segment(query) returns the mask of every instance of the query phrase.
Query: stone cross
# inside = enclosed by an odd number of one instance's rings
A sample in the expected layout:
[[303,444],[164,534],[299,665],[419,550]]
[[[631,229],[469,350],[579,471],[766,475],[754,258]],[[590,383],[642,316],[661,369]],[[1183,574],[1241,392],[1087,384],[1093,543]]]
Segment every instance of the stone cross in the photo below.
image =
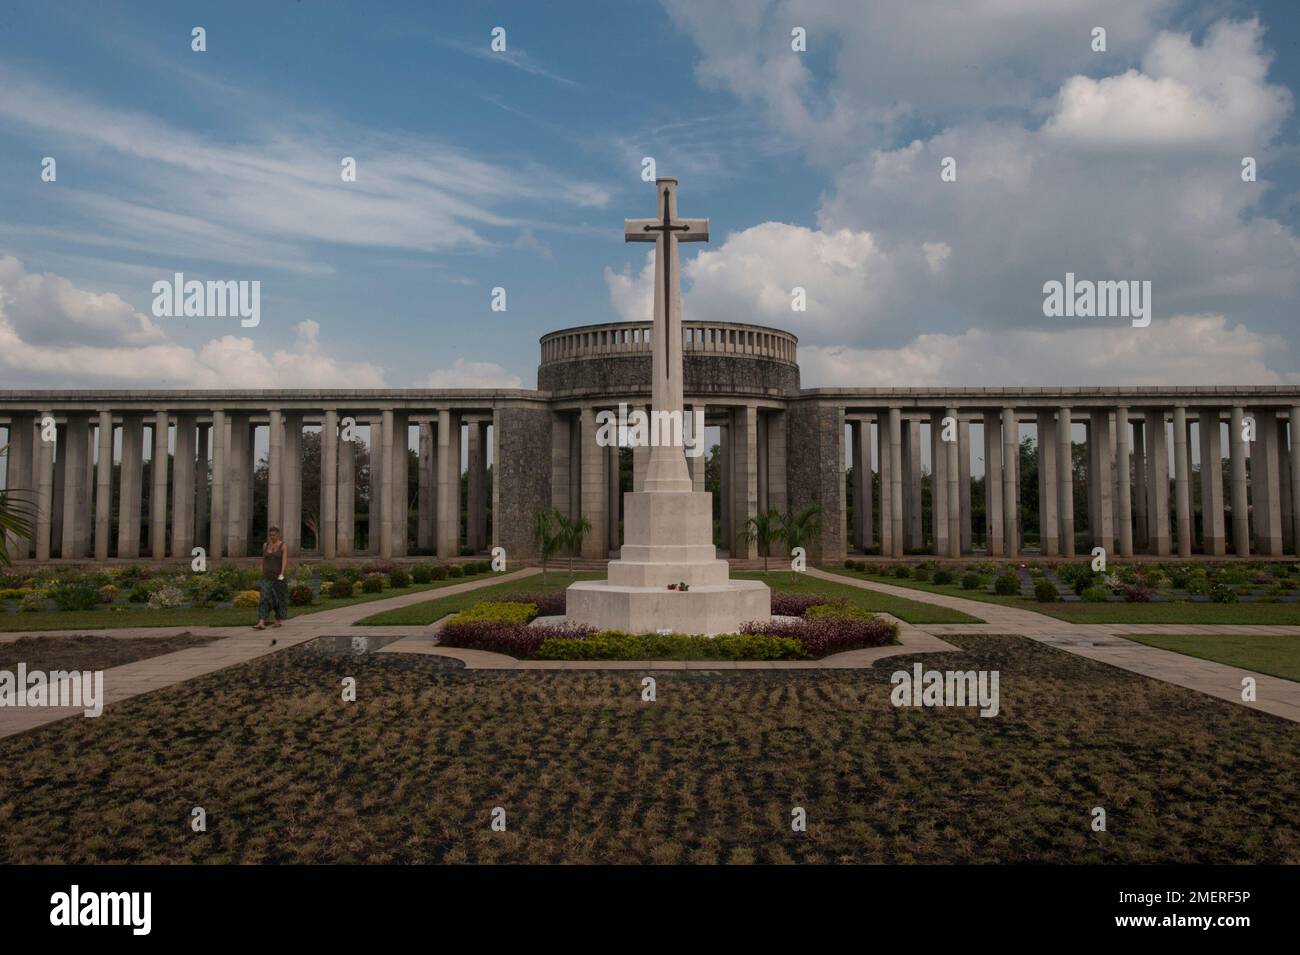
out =
[[[659,215],[655,219],[625,219],[625,240],[631,242],[656,242],[656,257],[652,343],[651,413],[677,414],[679,421],[684,411],[680,274],[677,243],[708,241],[708,219],[687,219],[678,217],[676,200],[677,180],[668,176],[656,179]],[[646,490],[680,490],[683,482],[690,486],[683,452],[656,446],[652,451],[646,478]]]

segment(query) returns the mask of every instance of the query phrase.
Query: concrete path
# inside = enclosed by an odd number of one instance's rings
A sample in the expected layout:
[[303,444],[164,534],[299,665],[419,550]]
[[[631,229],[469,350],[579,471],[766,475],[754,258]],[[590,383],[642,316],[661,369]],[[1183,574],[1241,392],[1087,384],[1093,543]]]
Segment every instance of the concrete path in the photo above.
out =
[[[1072,623],[1032,611],[850,577],[811,568],[806,572],[817,578],[955,609],[985,620],[984,624],[925,624],[922,629],[935,636],[975,633],[1018,635],[1087,658],[1300,723],[1300,683],[1162,649],[1125,639],[1122,635],[1153,633],[1294,635],[1300,640],[1300,626],[1262,626]],[[1256,700],[1242,701],[1243,678],[1254,678]]]

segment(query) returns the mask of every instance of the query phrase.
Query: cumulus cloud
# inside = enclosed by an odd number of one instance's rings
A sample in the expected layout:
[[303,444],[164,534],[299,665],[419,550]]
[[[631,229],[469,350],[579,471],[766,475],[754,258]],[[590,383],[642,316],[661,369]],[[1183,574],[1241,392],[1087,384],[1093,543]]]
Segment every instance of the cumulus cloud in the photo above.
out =
[[378,387],[384,384],[383,370],[369,363],[342,361],[328,354],[320,343],[320,325],[312,320],[297,324],[292,348],[271,350],[252,338],[233,334],[216,337],[196,350],[171,341],[159,327],[115,294],[85,291],[60,276],[29,273],[16,258],[0,258],[0,370],[8,387],[82,388],[109,387],[233,388],[306,387]]
[[450,367],[437,369],[430,373],[423,383],[424,388],[523,388],[521,377],[511,373],[497,363],[468,361],[458,357]]
[[1177,316],[1141,330],[1113,320],[1073,320],[1076,324],[1062,331],[1035,330],[1006,335],[976,328],[957,335],[924,334],[897,348],[857,348],[834,346],[799,347],[803,387],[924,386],[1033,386],[1278,384],[1299,381],[1300,375],[1275,372],[1265,364],[1269,353],[1281,345],[1279,337],[1256,333],[1219,315]]

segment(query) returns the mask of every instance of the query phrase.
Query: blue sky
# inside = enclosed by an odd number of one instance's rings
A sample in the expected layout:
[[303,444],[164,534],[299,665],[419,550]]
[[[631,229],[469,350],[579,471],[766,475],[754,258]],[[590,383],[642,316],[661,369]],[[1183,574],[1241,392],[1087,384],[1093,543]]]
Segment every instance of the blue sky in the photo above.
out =
[[[1294,325],[1300,209],[1295,95],[1300,86],[1300,25],[1294,4],[1139,0],[1029,4],[1014,0],[911,4],[743,0],[594,3],[74,3],[49,5],[19,0],[0,11],[0,378],[5,387],[337,385],[534,386],[538,336],[555,327],[648,315],[647,248],[622,243],[622,218],[648,214],[654,188],[640,179],[641,156],[681,180],[681,213],[711,218],[713,242],[684,252],[687,317],[747,320],[789,327],[800,335],[805,385],[1232,382],[1295,381]],[[1156,320],[1142,335],[1122,323],[1064,324],[1041,314],[1041,284],[1065,274],[1153,280]],[[153,318],[151,284],[178,271],[196,279],[261,280],[262,325],[248,330],[229,320]],[[1239,183],[1240,156],[1259,157],[1260,183]],[[957,157],[958,183],[939,183],[938,159]],[[790,313],[788,290],[807,287],[809,312]],[[1088,50],[1091,26],[1107,26],[1109,51]],[[791,25],[808,29],[808,52],[789,50]],[[40,181],[41,157],[58,159],[57,183]],[[340,181],[341,157],[357,158],[358,182]],[[507,289],[508,311],[489,311],[492,287]],[[191,27],[206,28],[207,52],[190,51]],[[507,53],[489,51],[494,26],[507,30]]]

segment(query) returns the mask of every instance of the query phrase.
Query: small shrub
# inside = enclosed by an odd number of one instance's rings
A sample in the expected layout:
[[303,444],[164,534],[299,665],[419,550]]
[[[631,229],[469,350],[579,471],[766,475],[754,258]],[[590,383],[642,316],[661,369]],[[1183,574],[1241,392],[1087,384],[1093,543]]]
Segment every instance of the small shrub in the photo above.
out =
[[460,578],[464,576],[464,570],[462,566],[458,564],[452,564],[448,569],[448,577],[453,578]]
[[149,600],[150,593],[149,589],[143,583],[137,583],[131,590],[128,595],[129,602],[134,603],[145,603]]
[[786,660],[807,658],[807,652],[799,641],[760,634],[726,634],[713,637],[681,634],[631,634],[618,631],[604,631],[588,637],[575,639],[547,638],[540,647],[536,656],[543,659],[593,660],[630,660],[653,659],[693,660]]
[[965,590],[976,590],[980,588],[981,582],[979,575],[973,572],[967,572],[961,579],[961,587]]
[[481,650],[505,654],[523,659],[534,658],[545,640],[582,639],[594,633],[593,628],[578,626],[568,626],[560,628],[542,627],[533,627],[526,624],[510,624],[471,622],[463,623],[453,620],[442,627],[438,634],[438,645],[449,647]]
[[894,568],[893,573],[894,577],[900,579],[907,579],[912,577],[912,571],[905,565],[901,565]]
[[1221,603],[1236,603],[1238,599],[1237,591],[1230,585],[1223,583],[1217,583],[1210,587],[1209,594],[1212,602]]
[[62,611],[87,611],[95,609],[100,602],[98,590],[93,584],[87,582],[70,580],[59,583],[49,591],[49,596],[54,602],[57,608]]
[[849,559],[845,559],[843,563],[843,567],[848,570],[856,570],[856,561]]
[[566,594],[564,590],[539,593],[525,593],[521,592],[503,595],[496,599],[503,601],[535,605],[537,611],[537,616],[563,616],[566,612]]
[[238,608],[255,608],[259,606],[260,602],[260,595],[259,591],[253,590],[245,590],[238,593],[234,598],[233,605]]
[[293,606],[310,606],[314,600],[314,593],[309,585],[296,584],[289,589],[289,603]]
[[1084,589],[1080,596],[1083,601],[1093,603],[1106,602],[1110,595],[1110,591],[1106,586],[1095,585]]
[[897,643],[898,625],[873,616],[868,619],[846,616],[825,615],[821,617],[787,624],[770,621],[757,621],[743,624],[741,633],[790,638],[801,643],[811,658],[817,659],[832,654],[861,648],[882,646]]
[[938,570],[934,573],[933,580],[934,584],[939,585],[948,585],[953,583],[955,579],[954,573],[946,569]]
[[[353,595],[354,589],[354,585],[352,581],[345,577],[340,577],[330,584],[329,596],[334,599],[350,599]],[[322,587],[322,595],[325,591]]]
[[369,573],[364,579],[362,583],[362,591],[367,594],[376,594],[383,592],[385,581],[383,574],[379,573]]
[[1121,593],[1125,602],[1150,602],[1152,595],[1152,591],[1147,587],[1140,584],[1132,585],[1125,584],[1121,586]]
[[97,599],[100,604],[112,604],[116,598],[118,591],[117,587],[112,584],[105,584],[98,589],[97,594]]
[[332,582],[337,579],[340,573],[339,568],[335,565],[331,563],[322,563],[316,566],[316,570],[322,581]]
[[182,606],[188,601],[185,594],[180,588],[173,585],[167,584],[155,590],[149,597],[147,603],[148,608],[153,610],[174,608]]
[[397,589],[403,589],[411,585],[411,578],[405,570],[400,569],[396,569],[389,574],[389,581],[392,588]]
[[20,587],[16,588],[6,588],[0,591],[0,600],[19,600],[34,592],[32,588],[28,587]]
[[19,603],[19,610],[22,612],[35,612],[44,610],[47,602],[44,594],[39,591],[32,591],[22,597]]
[[916,568],[912,574],[913,579],[917,581],[929,581],[931,576],[931,572],[929,568],[923,565]]
[[441,565],[433,565],[429,568],[432,581],[441,581],[447,579],[449,575],[448,567]]
[[428,584],[432,582],[432,575],[430,566],[425,564],[415,566],[411,573],[411,579],[414,584]]
[[1020,591],[1020,584],[1018,576],[1012,572],[1006,572],[999,575],[994,582],[994,592],[999,595],[1008,596],[1017,595]]
[[464,623],[522,624],[527,624],[538,616],[538,609],[536,604],[505,601],[482,601],[461,612],[454,618],[453,622]]
[[1047,579],[1044,577],[1037,580],[1034,587],[1035,599],[1041,602],[1053,602],[1059,599],[1059,595],[1055,586]]

